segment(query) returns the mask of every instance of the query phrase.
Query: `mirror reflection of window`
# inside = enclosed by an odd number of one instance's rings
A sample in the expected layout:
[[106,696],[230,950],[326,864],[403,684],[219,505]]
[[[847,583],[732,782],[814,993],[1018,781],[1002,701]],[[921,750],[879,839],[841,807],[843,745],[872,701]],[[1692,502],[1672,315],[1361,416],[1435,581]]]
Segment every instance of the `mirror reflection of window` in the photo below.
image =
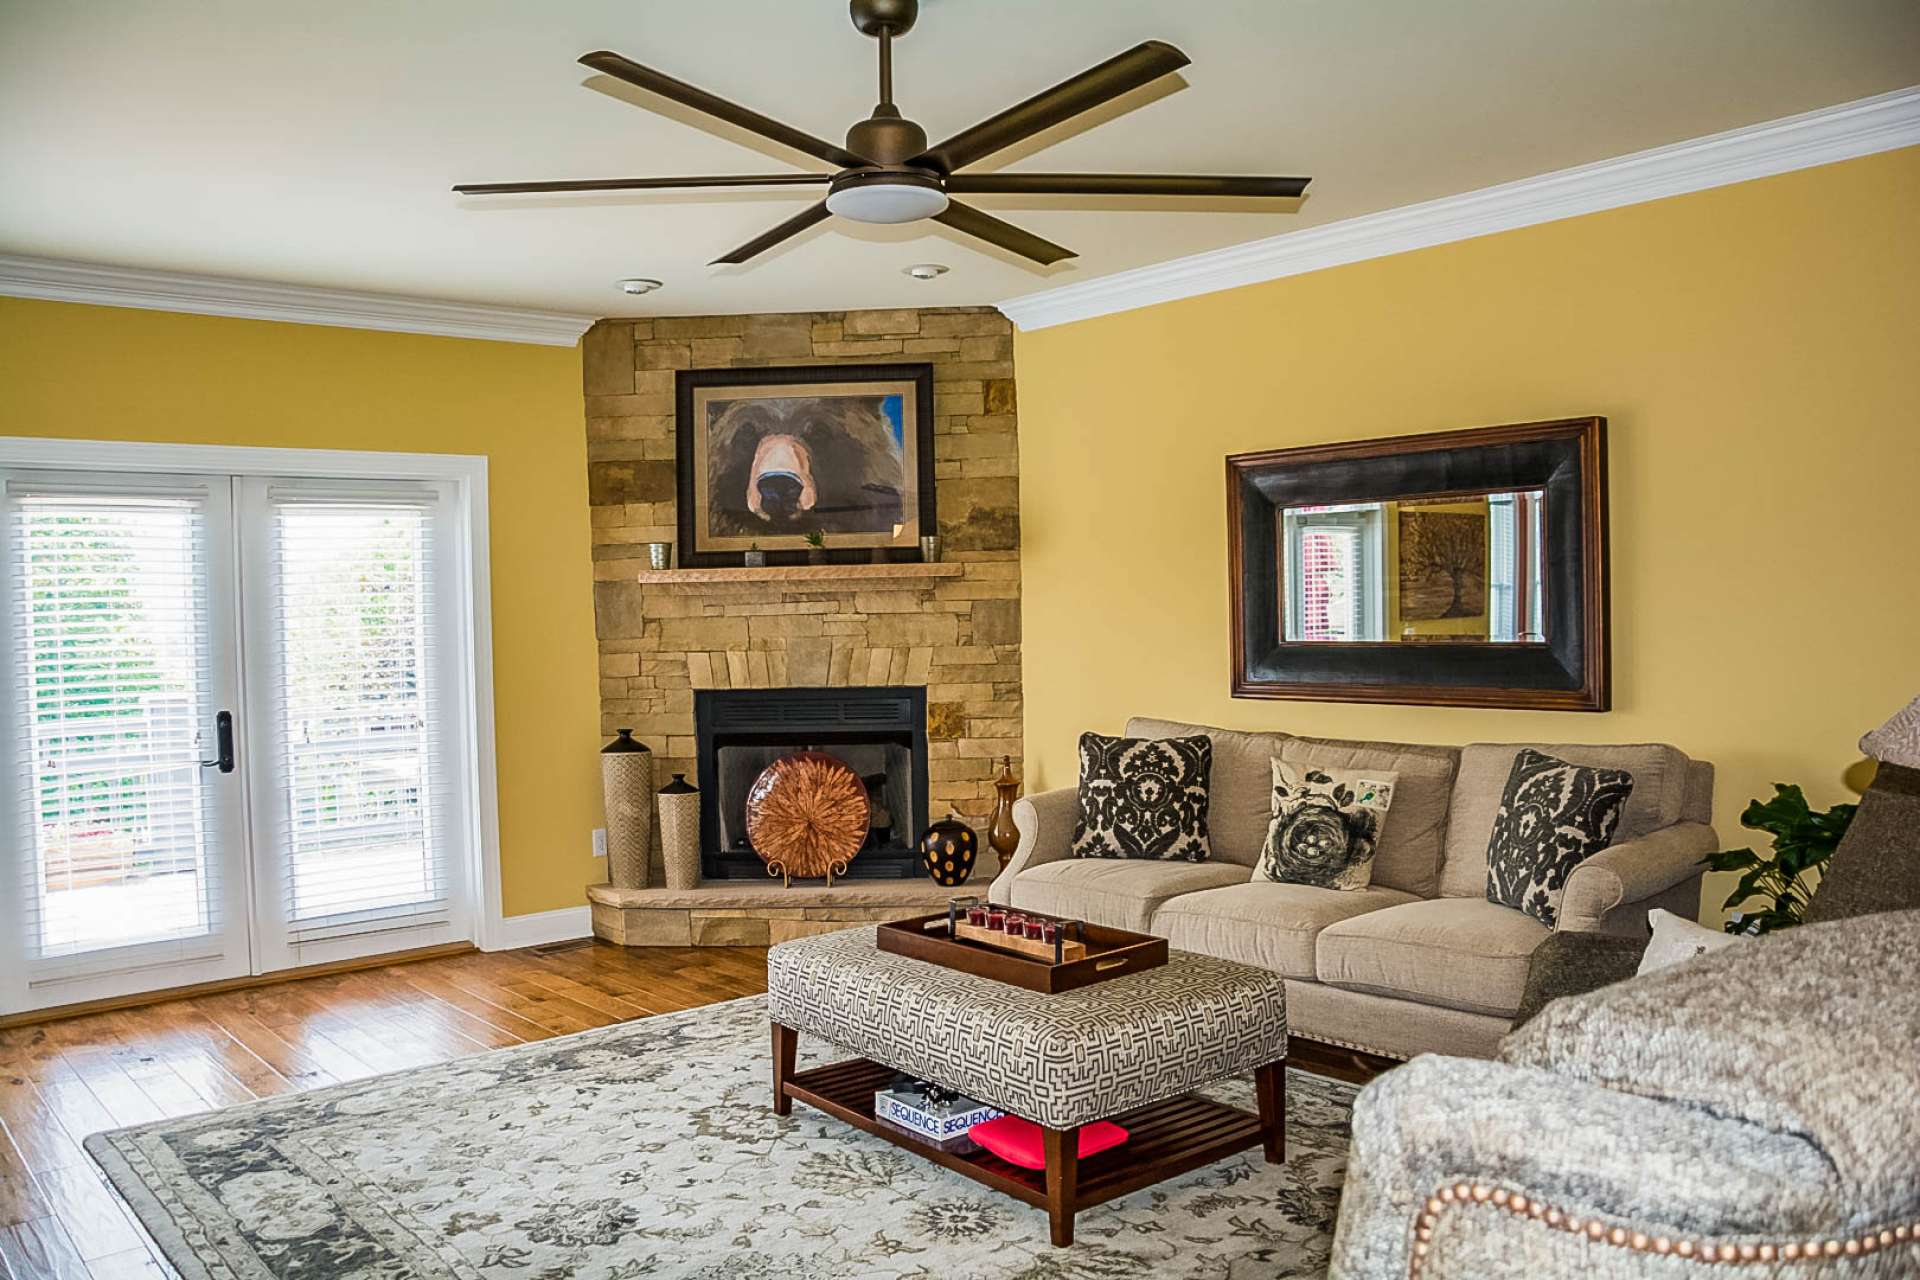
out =
[[1288,587],[1285,635],[1291,640],[1328,641],[1375,641],[1384,639],[1384,506],[1369,504],[1291,509],[1283,513]]
[[1285,509],[1281,523],[1284,637],[1291,642],[1545,643],[1545,494],[1536,489]]

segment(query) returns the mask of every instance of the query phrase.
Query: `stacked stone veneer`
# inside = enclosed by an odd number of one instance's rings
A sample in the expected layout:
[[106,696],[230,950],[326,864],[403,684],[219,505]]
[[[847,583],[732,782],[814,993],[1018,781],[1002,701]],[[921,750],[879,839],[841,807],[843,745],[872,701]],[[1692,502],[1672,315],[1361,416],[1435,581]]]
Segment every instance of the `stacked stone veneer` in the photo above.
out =
[[[658,754],[656,775],[694,771],[693,691],[700,688],[921,684],[928,686],[930,818],[952,808],[979,823],[991,812],[999,757],[1011,755],[1020,774],[1022,723],[1016,398],[1010,324],[991,309],[933,309],[607,320],[586,335],[584,368],[603,730],[629,727]],[[961,576],[872,582],[771,581],[723,586],[638,584],[649,540],[676,541],[674,377],[678,369],[923,361],[933,365],[937,512],[944,559],[962,566]]]

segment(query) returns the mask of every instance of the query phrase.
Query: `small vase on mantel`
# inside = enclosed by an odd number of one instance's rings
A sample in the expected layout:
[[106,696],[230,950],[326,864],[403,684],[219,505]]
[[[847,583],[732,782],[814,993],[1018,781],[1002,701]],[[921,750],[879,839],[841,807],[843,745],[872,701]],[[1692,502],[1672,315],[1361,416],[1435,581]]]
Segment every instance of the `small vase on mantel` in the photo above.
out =
[[997,796],[988,832],[988,843],[999,858],[1003,867],[1011,860],[1018,844],[1019,834],[1013,818],[1013,806],[1020,793],[1020,783],[1012,774],[1010,756],[1003,756],[1003,771],[994,784]]
[[652,753],[647,746],[633,738],[631,729],[621,729],[601,753],[607,833],[609,877],[615,888],[642,889],[650,887],[652,840]]

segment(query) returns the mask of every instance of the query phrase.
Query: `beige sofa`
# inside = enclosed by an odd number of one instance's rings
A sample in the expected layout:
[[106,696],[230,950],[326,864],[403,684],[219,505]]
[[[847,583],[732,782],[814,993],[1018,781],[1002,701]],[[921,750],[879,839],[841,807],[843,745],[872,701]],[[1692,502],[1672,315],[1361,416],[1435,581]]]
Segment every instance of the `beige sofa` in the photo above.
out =
[[[1079,810],[1074,787],[1023,798],[1014,809],[1021,842],[988,894],[997,903],[1166,936],[1177,947],[1278,970],[1286,978],[1292,1034],[1403,1059],[1424,1052],[1490,1057],[1519,1006],[1533,949],[1553,931],[1527,914],[1485,901],[1486,849],[1496,810],[1516,752],[1529,745],[1574,763],[1623,768],[1635,776],[1613,845],[1580,866],[1567,880],[1558,929],[1645,936],[1647,909],[1661,906],[1690,918],[1698,913],[1700,857],[1719,847],[1710,824],[1713,768],[1668,745],[1474,744],[1462,748],[1248,733],[1137,717],[1126,725],[1128,737],[1207,735],[1215,744],[1209,804],[1211,859],[1204,863],[1072,858],[1069,846]],[[1269,823],[1272,761],[1397,770],[1400,776],[1373,868],[1373,884],[1348,892],[1250,879]]]

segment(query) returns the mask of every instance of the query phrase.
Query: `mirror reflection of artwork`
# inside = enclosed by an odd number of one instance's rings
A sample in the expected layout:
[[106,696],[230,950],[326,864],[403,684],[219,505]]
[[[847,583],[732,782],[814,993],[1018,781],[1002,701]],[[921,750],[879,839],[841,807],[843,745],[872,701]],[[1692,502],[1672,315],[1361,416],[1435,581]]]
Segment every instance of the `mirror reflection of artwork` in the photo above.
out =
[[882,366],[884,377],[859,376],[865,369],[698,371],[681,377],[701,384],[681,387],[682,543],[696,554],[737,553],[756,546],[765,552],[805,551],[809,534],[820,532],[826,549],[916,548],[924,524],[930,530],[930,405],[916,366]]
[[1281,512],[1284,630],[1287,641],[1441,643],[1480,642],[1543,643],[1545,590],[1544,493],[1538,489],[1515,492],[1291,508]]
[[1485,617],[1489,526],[1484,498],[1476,503],[1400,504],[1398,515],[1398,540],[1399,616],[1407,621]]

